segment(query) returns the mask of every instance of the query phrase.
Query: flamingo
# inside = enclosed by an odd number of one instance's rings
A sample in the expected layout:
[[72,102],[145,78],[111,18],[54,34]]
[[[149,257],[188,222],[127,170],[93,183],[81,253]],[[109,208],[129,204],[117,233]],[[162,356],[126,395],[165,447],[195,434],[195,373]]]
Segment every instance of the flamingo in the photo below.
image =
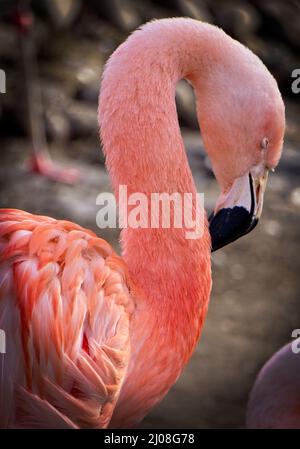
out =
[[264,365],[259,374],[251,391],[247,411],[247,427],[258,429],[282,429],[295,428],[300,429],[300,357],[299,353],[300,341],[300,337],[286,345],[273,355],[268,362]]
[[107,167],[116,197],[120,185],[127,185],[128,193],[141,192],[149,199],[151,192],[192,193],[194,209],[196,189],[186,156],[176,113],[175,84],[184,77],[193,85],[197,96],[197,113],[206,149],[220,188],[220,195],[209,223],[206,215],[204,230],[200,238],[186,239],[185,228],[124,228],[121,232],[122,257],[118,256],[107,242],[76,224],[12,209],[0,210],[1,257],[0,262],[0,327],[6,334],[6,351],[1,383],[0,412],[0,427],[75,428],[128,428],[136,426],[165,395],[178,378],[194,351],[206,316],[211,289],[211,251],[221,247],[253,229],[260,215],[268,170],[274,168],[280,159],[284,130],[284,105],[275,80],[257,56],[217,27],[188,18],[172,18],[149,22],[136,31],[112,54],[104,70],[99,101],[99,123]]
[[32,33],[33,17],[30,8],[30,1],[26,0],[18,0],[11,16],[11,21],[16,28],[18,37],[24,81],[24,90],[27,118],[27,126],[32,148],[32,156],[29,161],[28,166],[31,172],[38,174],[53,181],[69,184],[74,184],[79,180],[80,176],[79,171],[73,168],[63,167],[53,161],[50,155],[46,139],[46,132],[44,123],[42,117],[42,95],[36,60],[32,38]]

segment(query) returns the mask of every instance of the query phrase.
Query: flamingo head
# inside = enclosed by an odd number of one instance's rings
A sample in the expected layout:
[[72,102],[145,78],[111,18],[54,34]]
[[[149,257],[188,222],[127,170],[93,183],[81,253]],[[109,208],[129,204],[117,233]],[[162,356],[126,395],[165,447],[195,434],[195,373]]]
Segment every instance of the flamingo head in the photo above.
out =
[[[217,69],[199,88],[202,92],[198,108],[198,116],[205,146],[212,164],[213,170],[220,187],[221,191],[214,210],[210,218],[210,231],[213,251],[222,247],[248,233],[256,226],[262,212],[263,200],[269,170],[274,170],[279,161],[282,149],[285,124],[284,104],[276,82],[267,69],[253,53],[245,49],[244,59],[239,61],[238,69],[234,66],[224,71]],[[236,62],[233,56],[232,61]]]

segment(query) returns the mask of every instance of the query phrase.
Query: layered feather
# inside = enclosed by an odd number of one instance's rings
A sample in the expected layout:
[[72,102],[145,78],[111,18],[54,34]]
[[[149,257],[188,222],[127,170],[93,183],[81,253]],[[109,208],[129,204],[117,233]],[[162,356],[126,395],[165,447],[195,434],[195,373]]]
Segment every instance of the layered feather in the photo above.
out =
[[127,370],[130,354],[129,330],[134,304],[128,290],[128,277],[124,263],[114,252],[109,244],[92,233],[72,223],[34,215],[19,210],[0,210],[0,328],[5,331],[7,344],[6,351],[2,358],[0,393],[0,427],[31,427],[104,428],[108,425]]

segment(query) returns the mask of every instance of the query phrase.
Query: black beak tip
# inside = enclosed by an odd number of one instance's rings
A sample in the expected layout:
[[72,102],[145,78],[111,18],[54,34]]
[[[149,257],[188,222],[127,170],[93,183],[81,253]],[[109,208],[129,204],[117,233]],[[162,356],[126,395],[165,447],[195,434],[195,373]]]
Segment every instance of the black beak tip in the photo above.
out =
[[218,211],[216,215],[212,214],[209,219],[209,224],[212,246],[212,251],[215,251],[234,241],[253,230],[258,223],[258,219],[253,217],[244,207],[236,206],[232,208],[225,208]]

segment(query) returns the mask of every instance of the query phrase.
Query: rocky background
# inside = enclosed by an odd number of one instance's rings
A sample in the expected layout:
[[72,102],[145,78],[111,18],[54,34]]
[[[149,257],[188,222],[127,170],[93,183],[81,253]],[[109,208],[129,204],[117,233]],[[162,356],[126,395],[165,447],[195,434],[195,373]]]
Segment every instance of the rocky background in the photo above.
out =
[[[151,19],[176,16],[188,16],[219,25],[229,34],[251,48],[265,63],[277,79],[286,103],[287,125],[283,158],[275,174],[271,175],[265,198],[264,212],[259,226],[249,235],[213,255],[213,291],[208,316],[198,348],[185,372],[166,398],[151,413],[140,426],[150,428],[243,428],[245,424],[245,410],[249,391],[260,368],[271,354],[291,339],[292,330],[300,327],[299,269],[300,165],[300,94],[292,94],[292,70],[300,67],[300,2],[296,0],[247,0],[166,0],[162,1],[114,0],[40,0],[23,2],[0,0],[0,68],[7,72],[7,94],[0,94],[0,207],[12,207],[74,221],[107,238],[118,250],[118,231],[100,231],[95,224],[97,209],[95,200],[98,193],[110,189],[99,144],[96,115],[99,80],[106,59],[134,28]],[[207,209],[212,210],[218,190],[205,155],[194,112],[193,92],[184,81],[177,88],[177,107],[191,167],[199,190],[205,192]],[[76,185],[57,184],[28,170],[33,144],[28,127],[28,110],[31,110],[42,132],[44,128],[49,151],[57,163],[80,169],[81,179]],[[31,9],[33,16],[30,35],[25,36],[27,53],[22,52],[15,17],[15,8],[18,3]],[[37,70],[31,72],[33,89],[30,104],[26,99],[27,87],[24,72],[26,65]],[[39,102],[39,84],[37,72],[40,78],[41,98]]]

